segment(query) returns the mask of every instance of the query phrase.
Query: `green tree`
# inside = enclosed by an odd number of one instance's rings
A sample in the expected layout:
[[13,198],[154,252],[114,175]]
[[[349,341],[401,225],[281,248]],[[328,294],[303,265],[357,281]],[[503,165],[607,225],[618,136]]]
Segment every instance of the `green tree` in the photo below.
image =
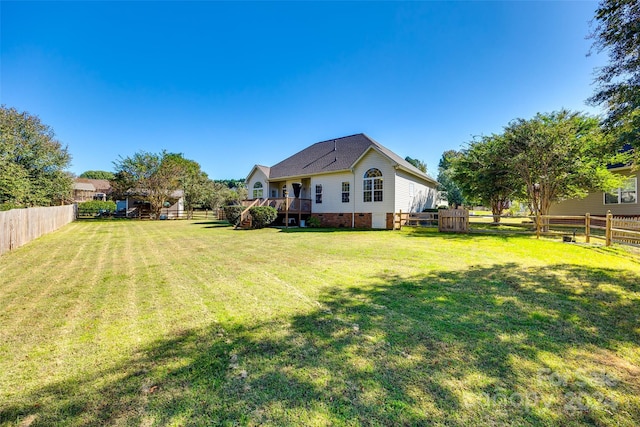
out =
[[246,188],[245,179],[226,179],[222,180],[215,180],[217,192],[216,198],[216,203],[222,203],[216,206],[221,206],[236,203],[247,198],[248,194],[248,190]]
[[503,210],[508,208],[511,200],[515,194],[518,185],[512,172],[512,166],[505,156],[506,150],[506,145],[503,137],[499,135],[492,135],[482,137],[471,142],[468,148],[462,151],[458,156],[453,159],[452,178],[461,190],[464,197],[468,200],[476,199],[482,204],[491,208],[495,224],[499,224]]
[[222,184],[229,188],[230,189],[237,189],[241,188],[245,186],[245,179],[240,178],[242,179],[231,179],[215,180],[216,183]]
[[71,157],[67,149],[56,139],[52,128],[42,123],[38,117],[25,112],[19,112],[14,108],[8,108],[3,105],[0,109],[0,206],[13,207],[45,206],[62,203],[70,199],[72,191],[72,176],[64,170],[70,165]]
[[179,189],[180,179],[183,169],[179,154],[168,153],[164,150],[160,153],[152,153],[141,151],[130,157],[120,158],[114,162],[115,171],[114,193],[124,196],[136,196],[148,201],[150,205],[152,218],[159,219],[164,203],[176,198],[175,191]]
[[506,146],[504,158],[509,164],[521,198],[528,201],[532,213],[536,215],[547,215],[552,203],[564,199],[584,197],[588,191],[598,189],[609,190],[619,182],[607,168],[607,163],[611,161],[610,145],[602,132],[597,118],[588,116],[581,113],[562,110],[546,114],[537,114],[533,119],[515,119],[505,128],[504,139]]
[[404,158],[406,159],[405,160],[424,173],[427,174],[427,164],[424,162],[418,159],[412,158],[408,156]]
[[437,182],[439,183],[438,190],[445,191],[449,206],[456,207],[464,204],[465,200],[461,190],[453,179],[453,170],[452,168],[454,159],[460,155],[456,150],[449,150],[444,152],[439,162]]
[[180,171],[178,182],[179,187],[183,190],[184,203],[187,214],[187,218],[191,218],[194,210],[195,206],[204,206],[213,188],[214,182],[209,179],[207,174],[201,170],[200,164],[195,161],[186,159],[180,155],[172,155],[171,161],[175,162]]
[[79,177],[80,178],[92,179],[113,180],[115,179],[115,175],[113,172],[97,170],[90,170],[82,173]]
[[598,85],[595,93],[589,100],[592,104],[605,106],[609,112],[605,124],[608,130],[618,136],[619,146],[628,143],[635,147],[637,152],[640,146],[640,3],[636,0],[601,0],[595,14],[595,26],[591,36],[594,40],[593,48],[599,53],[607,52],[609,59],[609,64],[596,70],[596,81]]

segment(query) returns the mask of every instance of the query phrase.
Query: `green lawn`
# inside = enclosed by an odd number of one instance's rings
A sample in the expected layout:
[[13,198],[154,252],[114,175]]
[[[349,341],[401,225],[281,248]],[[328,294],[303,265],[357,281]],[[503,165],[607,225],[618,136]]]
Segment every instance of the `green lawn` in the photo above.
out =
[[523,236],[487,235],[448,235],[406,228],[401,231],[275,230],[234,231],[223,223],[190,221],[78,221],[0,258],[0,425],[278,425],[585,425],[640,426],[640,256],[623,248],[575,245]]

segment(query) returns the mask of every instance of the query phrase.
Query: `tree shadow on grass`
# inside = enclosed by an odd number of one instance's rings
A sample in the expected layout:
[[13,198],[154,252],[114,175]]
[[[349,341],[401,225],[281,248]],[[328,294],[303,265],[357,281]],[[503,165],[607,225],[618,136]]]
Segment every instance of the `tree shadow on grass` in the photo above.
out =
[[192,225],[207,226],[203,228],[222,228],[231,227],[231,225],[228,221],[216,220],[211,220],[209,221],[203,221],[193,222]]
[[640,421],[640,367],[629,356],[640,349],[640,275],[603,268],[587,268],[558,264],[552,271],[506,263],[489,267],[474,267],[464,271],[435,271],[412,277],[390,276],[371,278],[364,283],[326,288],[316,309],[269,322],[215,323],[205,328],[180,331],[143,348],[124,363],[47,386],[0,405],[0,424],[32,417],[32,425],[165,424],[204,425],[512,425],[638,425]]

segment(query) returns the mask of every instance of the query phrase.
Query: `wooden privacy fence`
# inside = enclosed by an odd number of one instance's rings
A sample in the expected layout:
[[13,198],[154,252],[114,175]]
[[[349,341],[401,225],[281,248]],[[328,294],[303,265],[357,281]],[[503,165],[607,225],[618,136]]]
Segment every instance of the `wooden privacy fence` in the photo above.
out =
[[43,235],[56,230],[76,219],[76,205],[64,205],[66,206],[45,207],[41,207],[22,209],[17,209],[0,212],[0,255],[11,250],[19,247]]
[[464,233],[469,232],[469,211],[465,209],[455,209],[451,210],[440,210],[438,217],[438,228],[440,232],[462,232]]

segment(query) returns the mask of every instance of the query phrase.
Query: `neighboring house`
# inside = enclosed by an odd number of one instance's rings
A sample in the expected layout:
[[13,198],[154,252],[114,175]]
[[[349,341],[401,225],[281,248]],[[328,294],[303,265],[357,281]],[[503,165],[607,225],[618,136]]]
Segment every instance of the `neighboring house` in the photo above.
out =
[[550,212],[551,215],[583,215],[588,212],[592,215],[603,216],[610,210],[614,216],[640,216],[640,205],[638,202],[638,183],[640,175],[640,171],[633,171],[630,166],[620,166],[610,170],[624,176],[625,180],[623,186],[611,192],[593,192],[583,199],[578,199],[566,200],[552,205]]
[[109,180],[98,179],[76,178],[73,184],[73,194],[74,202],[81,202],[89,200],[100,200],[105,201],[111,192],[111,186]]
[[401,210],[405,212],[420,212],[427,208],[435,207],[437,196],[437,182],[385,147],[363,134],[350,136],[319,142],[270,167],[255,165],[246,179],[249,201],[261,199],[258,204],[275,206],[281,213],[278,222],[283,223],[283,212],[287,210],[285,206],[289,206],[289,220],[293,223],[311,216],[318,218],[322,226],[393,229],[393,215]]
[[[124,200],[117,200],[116,203],[118,212],[128,217],[147,217],[150,212],[150,203],[144,199],[148,195],[148,190],[129,190],[125,196]],[[176,219],[184,217],[184,194],[183,190],[174,190],[169,196],[165,204],[160,213],[160,219]]]

